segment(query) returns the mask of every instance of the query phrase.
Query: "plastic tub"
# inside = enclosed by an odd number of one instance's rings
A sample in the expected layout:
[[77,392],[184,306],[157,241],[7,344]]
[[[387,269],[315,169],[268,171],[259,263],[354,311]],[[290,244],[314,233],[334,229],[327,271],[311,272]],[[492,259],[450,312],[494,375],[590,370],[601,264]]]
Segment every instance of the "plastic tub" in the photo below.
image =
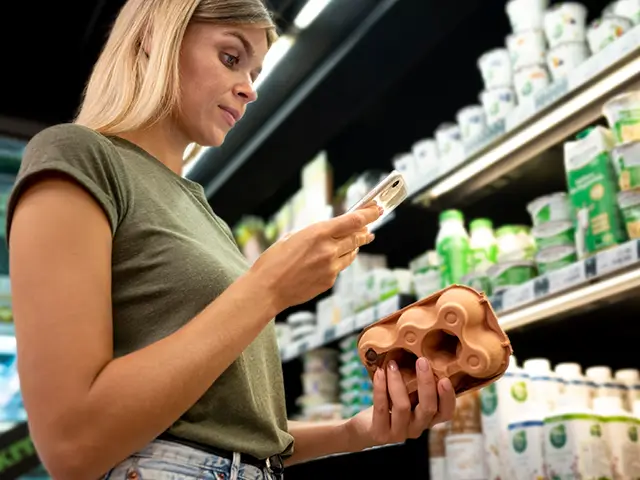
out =
[[544,64],[545,60],[546,46],[545,36],[543,30],[538,29],[536,30],[530,30],[511,34],[506,39],[506,44],[510,55],[513,71],[517,70],[522,67],[529,65]]
[[534,254],[536,247],[530,232],[530,228],[522,225],[506,225],[497,229],[495,233],[498,249],[498,262],[500,263],[533,259]]
[[640,0],[618,0],[611,3],[603,13],[603,16],[612,15],[621,16],[627,18],[632,21],[634,25],[640,24]]
[[532,235],[537,247],[540,251],[553,247],[560,246],[575,246],[575,228],[572,221],[551,221],[537,226],[532,229]]
[[609,127],[612,129],[616,143],[620,144],[629,142],[640,141],[640,91],[634,91],[619,95],[606,102],[603,108],[603,113],[607,120]]
[[619,186],[622,191],[631,190],[640,188],[640,142],[628,142],[613,148],[612,153],[614,164],[619,176]]
[[521,32],[529,30],[541,29],[543,25],[544,14],[549,5],[549,0],[509,0],[506,5],[506,12],[513,32]]
[[629,190],[629,191],[618,192],[618,203],[624,219],[626,229],[630,239],[640,239],[640,190]]
[[548,248],[541,251],[536,255],[536,261],[540,274],[559,269],[565,267],[574,263],[578,260],[575,246],[571,245],[560,245]]
[[587,10],[585,6],[576,2],[566,2],[551,6],[545,13],[544,18],[544,29],[546,37],[550,47],[553,48],[563,43],[582,42],[586,42],[586,32]]
[[478,60],[478,65],[483,79],[484,85],[486,90],[502,87],[509,87],[513,85],[511,60],[509,52],[506,48],[498,48],[485,52]]
[[522,284],[536,277],[537,273],[536,264],[532,261],[513,261],[499,263],[491,267],[487,272],[491,282],[494,293],[498,290]]
[[514,109],[517,104],[515,92],[513,88],[505,87],[482,91],[480,95],[480,99],[484,109],[487,121],[487,124],[491,124],[505,117],[508,113]]
[[589,58],[590,54],[588,46],[585,42],[570,42],[558,45],[551,49],[547,54],[547,66],[553,79],[556,80],[566,76],[571,71],[577,67]]
[[555,193],[536,198],[527,205],[527,210],[531,216],[533,225],[536,226],[553,221],[572,221],[571,205],[568,195],[564,192]]
[[551,82],[550,74],[544,64],[535,64],[522,67],[514,72],[514,84],[518,102],[521,103],[539,91],[548,86]]
[[589,25],[587,36],[588,43],[590,50],[594,55],[616,40],[633,27],[633,23],[630,19],[620,16],[610,15],[594,21]]
[[466,141],[476,138],[482,135],[486,128],[486,116],[483,107],[480,105],[470,105],[458,111],[456,118],[462,134],[462,139]]
[[448,122],[446,122],[439,125],[435,132],[435,137],[439,154],[444,158],[462,150],[462,136],[460,128],[457,124]]

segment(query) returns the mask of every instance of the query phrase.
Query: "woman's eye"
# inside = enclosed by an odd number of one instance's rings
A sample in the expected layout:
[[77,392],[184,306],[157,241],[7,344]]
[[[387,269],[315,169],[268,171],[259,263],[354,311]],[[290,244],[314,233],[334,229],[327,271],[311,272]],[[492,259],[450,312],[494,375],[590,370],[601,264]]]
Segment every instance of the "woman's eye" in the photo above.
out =
[[223,52],[222,56],[222,60],[226,67],[232,68],[236,66],[239,62],[239,58],[236,56],[231,55]]

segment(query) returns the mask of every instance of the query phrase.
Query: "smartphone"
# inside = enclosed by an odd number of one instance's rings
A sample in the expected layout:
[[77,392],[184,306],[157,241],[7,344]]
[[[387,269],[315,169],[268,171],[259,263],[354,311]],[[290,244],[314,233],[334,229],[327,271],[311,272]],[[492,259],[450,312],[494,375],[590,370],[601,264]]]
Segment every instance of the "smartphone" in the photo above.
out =
[[347,213],[352,212],[372,202],[374,202],[384,210],[383,216],[387,215],[403,202],[407,198],[408,194],[406,183],[401,173],[394,169],[389,175],[380,182],[360,200],[350,208]]

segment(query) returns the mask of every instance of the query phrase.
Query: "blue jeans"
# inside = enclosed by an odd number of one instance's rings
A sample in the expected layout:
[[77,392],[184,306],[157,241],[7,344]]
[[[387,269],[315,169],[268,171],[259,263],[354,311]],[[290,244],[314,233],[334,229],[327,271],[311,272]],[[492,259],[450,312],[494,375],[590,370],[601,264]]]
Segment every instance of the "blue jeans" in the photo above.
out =
[[193,448],[176,443],[160,440],[155,440],[142,450],[131,456],[114,468],[105,476],[103,480],[278,480],[278,478],[266,468],[262,469],[250,464],[241,463],[240,454],[234,453],[232,460],[218,456]]

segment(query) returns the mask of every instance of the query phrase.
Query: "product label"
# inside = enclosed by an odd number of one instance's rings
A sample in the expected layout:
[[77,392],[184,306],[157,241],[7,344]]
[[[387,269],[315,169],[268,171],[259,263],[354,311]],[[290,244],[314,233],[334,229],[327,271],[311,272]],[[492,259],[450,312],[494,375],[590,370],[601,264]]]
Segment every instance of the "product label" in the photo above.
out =
[[640,478],[640,443],[638,440],[638,430],[640,426],[640,421],[631,417],[604,417],[602,422],[605,438],[609,448],[611,466],[615,479],[636,479]]
[[471,250],[471,268],[473,272],[485,272],[491,265],[495,264],[497,257],[497,244],[493,244],[482,248],[475,248]]
[[469,273],[470,257],[470,252],[469,241],[464,237],[451,236],[443,239],[437,247],[437,251],[440,258],[441,286],[443,288],[455,283],[460,283],[463,277]]
[[429,476],[430,480],[447,480],[446,459],[442,457],[438,458],[429,458],[430,466],[430,474]]
[[633,141],[640,141],[640,109],[633,108],[626,110],[619,110],[617,113],[618,117],[613,127],[613,132],[617,143],[623,143]]
[[608,152],[602,152],[593,156],[594,149],[587,148],[584,152],[567,160],[569,191],[577,217],[576,242],[580,252],[594,253],[622,242],[626,240],[626,233],[617,202],[617,187],[613,170]]
[[509,454],[514,470],[514,480],[528,480],[544,478],[543,435],[543,422],[523,422],[509,427],[510,435],[510,445]]
[[614,149],[613,153],[614,165],[619,173],[619,186],[622,191],[630,190],[640,186],[640,142],[634,142]]
[[484,454],[483,438],[481,434],[453,434],[446,437],[446,445],[447,471],[449,480],[482,480],[487,478]]
[[545,469],[550,480],[612,480],[612,476],[606,443],[603,434],[599,417],[591,414],[568,414],[547,418],[544,422],[544,437]]

